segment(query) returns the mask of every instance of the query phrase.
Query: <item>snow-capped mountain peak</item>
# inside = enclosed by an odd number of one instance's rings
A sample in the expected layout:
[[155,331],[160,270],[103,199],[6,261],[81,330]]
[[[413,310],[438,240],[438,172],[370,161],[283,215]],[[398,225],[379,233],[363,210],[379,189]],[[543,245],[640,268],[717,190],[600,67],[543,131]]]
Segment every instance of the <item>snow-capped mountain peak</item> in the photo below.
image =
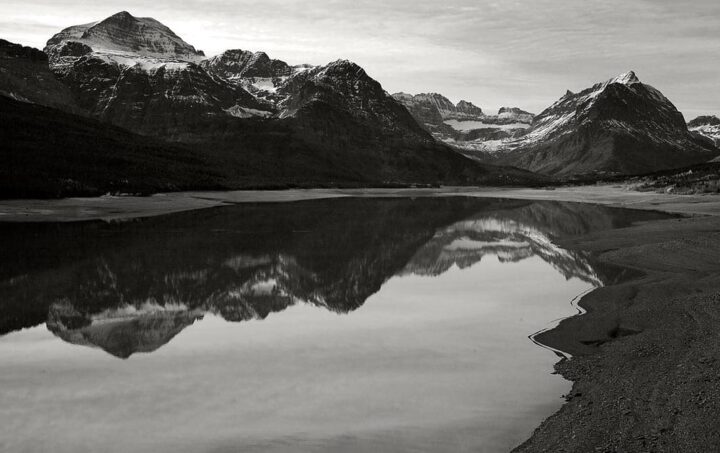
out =
[[68,27],[52,37],[47,43],[45,51],[50,57],[52,63],[62,57],[72,56],[77,57],[82,55],[74,55],[69,51],[68,46],[85,46],[96,54],[113,55],[119,55],[128,58],[155,58],[197,62],[204,58],[204,53],[196,49],[178,36],[169,28],[153,18],[143,18],[135,17],[126,11],[122,11],[98,22]]
[[712,115],[707,115],[698,117],[688,122],[688,126],[689,130],[711,140],[715,143],[715,146],[720,146],[720,118]]
[[531,128],[521,137],[504,143],[500,150],[508,153],[501,161],[535,171],[551,174],[576,174],[597,172],[632,173],[656,170],[708,160],[717,154],[717,150],[698,142],[688,130],[683,116],[669,100],[658,90],[641,82],[632,70],[574,94],[569,92],[536,117]]
[[626,85],[632,85],[640,82],[639,78],[636,75],[634,71],[631,70],[618,76],[610,80],[608,84],[616,83]]

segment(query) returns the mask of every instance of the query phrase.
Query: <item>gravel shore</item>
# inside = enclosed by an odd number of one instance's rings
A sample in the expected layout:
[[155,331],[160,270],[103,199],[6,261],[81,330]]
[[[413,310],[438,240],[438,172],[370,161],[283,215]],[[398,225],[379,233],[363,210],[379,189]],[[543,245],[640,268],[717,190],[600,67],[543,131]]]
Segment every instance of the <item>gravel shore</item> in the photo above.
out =
[[564,321],[556,328],[535,338],[548,346],[571,353],[573,358],[559,362],[556,371],[575,383],[565,405],[539,427],[531,438],[514,451],[521,452],[699,452],[720,451],[720,216],[689,218],[655,221],[622,229],[606,231],[565,241],[562,246],[594,252],[600,262],[627,267],[638,271],[632,280],[597,289],[583,298],[580,304],[588,313]]

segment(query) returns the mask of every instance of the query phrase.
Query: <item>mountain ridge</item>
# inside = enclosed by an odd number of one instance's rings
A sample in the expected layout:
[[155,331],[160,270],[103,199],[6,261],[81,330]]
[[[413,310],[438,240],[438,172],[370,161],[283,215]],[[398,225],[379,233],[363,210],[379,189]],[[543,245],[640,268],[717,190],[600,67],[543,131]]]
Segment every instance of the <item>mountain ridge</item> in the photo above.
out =
[[[263,52],[233,49],[208,58],[156,19],[135,17],[124,10],[100,21],[67,27],[49,39],[45,48],[47,60],[30,51],[17,52],[0,61],[22,69],[12,79],[0,80],[0,94],[86,116],[164,142],[205,149],[220,174],[235,173],[230,187],[336,184],[539,184],[556,177],[590,174],[643,173],[710,160],[720,153],[715,147],[717,140],[703,136],[701,131],[689,131],[682,114],[656,88],[643,84],[632,70],[575,94],[569,91],[537,116],[516,107],[503,107],[493,116],[467,100],[454,104],[439,93],[390,94],[360,66],[343,58],[324,65],[290,65]],[[22,80],[33,74],[43,74],[35,85],[23,86]],[[53,90],[60,94],[52,100]]]
[[482,109],[469,102],[462,100],[455,104],[441,94],[435,93],[423,93],[416,95],[400,92],[392,96],[406,107],[419,124],[432,134],[435,139],[450,146],[471,157],[475,157],[473,152],[490,150],[503,141],[519,136],[529,127],[535,115],[516,107],[501,107],[496,115],[485,114]]
[[[291,68],[296,78],[277,99],[258,98],[239,85],[228,83],[206,72],[199,64],[182,60],[176,55],[166,58],[117,51],[94,50],[86,43],[71,41],[76,36],[82,36],[102,22],[66,29],[48,43],[60,50],[48,59],[40,51],[15,51],[0,63],[20,70],[16,80],[25,80],[44,71],[40,86],[18,83],[11,96],[31,104],[21,106],[3,98],[2,109],[11,112],[0,131],[8,146],[3,148],[9,177],[4,180],[0,197],[98,195],[105,193],[150,193],[163,190],[269,188],[335,186],[351,187],[420,184],[525,184],[544,180],[526,171],[476,164],[436,143],[361,67],[342,60],[320,67],[303,66]],[[189,154],[165,176],[157,164],[177,152]],[[264,53],[254,53],[249,60],[258,71],[268,60],[276,69],[285,65],[271,61]],[[43,90],[63,92],[66,98],[58,103],[35,98]],[[67,114],[51,114],[34,103],[64,110]],[[137,150],[148,149],[148,165],[143,165]],[[184,167],[185,162],[198,162],[193,183],[193,171]],[[80,114],[96,121],[74,120],[70,115]],[[65,156],[54,152],[58,147],[69,151]],[[126,133],[107,125],[120,126]],[[62,162],[74,162],[73,168]]]
[[563,176],[592,173],[618,173],[622,174],[645,173],[678,166],[685,166],[710,160],[720,152],[715,148],[697,140],[689,131],[683,116],[669,100],[658,90],[641,82],[633,70],[576,93],[569,92],[536,116],[530,129],[520,137],[506,142],[498,154],[498,161],[542,173]]

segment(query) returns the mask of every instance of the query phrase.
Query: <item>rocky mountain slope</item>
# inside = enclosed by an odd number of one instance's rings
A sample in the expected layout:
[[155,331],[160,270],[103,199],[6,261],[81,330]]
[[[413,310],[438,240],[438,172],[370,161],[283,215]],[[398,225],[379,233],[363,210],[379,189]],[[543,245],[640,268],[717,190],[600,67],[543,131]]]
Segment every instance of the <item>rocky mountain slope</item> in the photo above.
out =
[[[40,51],[0,42],[0,95],[22,101],[48,106],[118,126],[138,136],[146,136],[178,146],[201,150],[217,188],[230,188],[338,185],[351,186],[414,184],[537,184],[549,180],[530,171],[552,176],[643,173],[711,160],[718,155],[716,123],[698,124],[690,132],[681,114],[659,91],[640,82],[632,71],[576,94],[569,92],[537,117],[517,108],[503,108],[494,116],[465,100],[454,104],[440,94],[388,94],[362,67],[342,59],[322,66],[292,65],[259,52],[236,49],[208,58],[160,22],[122,12],[97,22],[69,27],[52,36],[45,49],[47,60]],[[65,144],[60,136],[39,130],[40,137],[51,134],[58,143],[34,141],[31,147],[52,158],[51,149]],[[79,181],[65,173],[52,176],[54,181],[72,180],[66,187],[105,187],[96,180]],[[28,144],[15,140],[10,153],[20,153]],[[143,192],[148,188],[126,185],[127,190]],[[177,179],[161,185],[177,188]],[[22,109],[26,121],[32,109]],[[4,130],[13,138],[12,124]],[[135,172],[124,180],[138,180]],[[45,193],[58,193],[55,186]]]
[[[140,136],[154,136],[153,146],[168,141],[171,147],[198,150],[206,165],[200,172],[210,169],[212,183],[216,188],[351,186],[413,184],[531,184],[545,180],[526,171],[475,163],[439,144],[386,91],[359,66],[343,59],[318,67],[306,65],[292,66],[261,53],[233,49],[210,59],[154,19],[134,17],[124,11],[96,23],[70,27],[51,37],[46,48],[50,70],[57,80],[50,78],[67,101],[52,106],[74,113],[80,113]],[[21,154],[28,146],[52,160],[60,159],[51,150],[64,145],[63,138],[39,129],[38,137],[52,136],[58,142],[34,140],[31,145],[15,140],[8,152]],[[71,180],[72,184],[62,185],[61,194],[74,194],[68,187],[84,188],[77,193],[86,195],[109,184],[100,184],[96,177],[77,181],[78,173],[65,168],[61,174],[51,176],[54,181]],[[12,90],[15,98],[32,101],[31,88]],[[145,192],[147,185],[121,184],[127,192]],[[106,158],[103,150],[96,156],[89,156],[89,168]],[[137,181],[138,166],[128,173],[122,180]],[[177,179],[167,181],[164,187],[185,186],[184,175],[180,186]],[[23,119],[40,126],[29,118],[31,109],[22,109]],[[12,193],[38,187],[24,189],[13,182]],[[58,193],[54,184],[45,194]],[[61,116],[62,122],[72,127],[72,122]],[[11,126],[7,127],[8,137],[14,137]],[[202,180],[197,187],[206,187],[208,180]]]
[[150,18],[136,18],[125,11],[96,23],[69,27],[51,38],[44,50],[49,57],[50,68],[60,81],[69,86],[79,105],[96,118],[144,135],[150,135],[182,141],[188,139],[187,127],[205,118],[226,116],[231,109],[239,107],[258,108],[262,105],[244,89],[224,84],[212,77],[197,65],[205,56],[175,35],[169,28]]
[[577,93],[569,92],[535,118],[531,128],[520,138],[506,142],[496,154],[500,162],[511,164],[542,173],[563,176],[586,174],[621,174],[644,173],[667,168],[686,166],[710,160],[720,153],[715,147],[695,137],[689,130],[682,115],[660,91],[641,82],[632,71]]
[[445,97],[437,93],[412,95],[405,93],[397,93],[392,96],[406,107],[417,121],[438,140],[462,151],[468,151],[471,156],[477,152],[493,151],[506,141],[519,136],[531,125],[534,115],[521,109],[504,107],[499,110],[497,115],[487,115],[478,107],[469,102],[462,100],[455,105]]
[[[362,124],[347,124],[347,128],[358,126],[373,127],[375,134],[397,139],[398,133],[418,144],[432,144],[430,138],[396,102],[361,68],[353,63],[341,60],[319,67],[303,65],[293,67],[279,60],[270,59],[265,53],[232,50],[208,59],[178,37],[168,28],[153,19],[134,17],[125,11],[97,23],[75,26],[65,29],[50,39],[45,51],[50,57],[50,67],[60,80],[70,86],[82,106],[98,118],[129,129],[134,132],[182,141],[190,141],[204,137],[197,125],[213,119],[228,122],[231,118],[280,120],[302,117],[302,126],[308,126],[307,121],[325,123],[326,118],[315,118],[319,106],[338,109]],[[243,123],[234,123],[235,127],[242,127]]]
[[700,116],[688,122],[688,127],[690,131],[701,135],[702,136],[706,137],[714,142],[716,146],[720,147],[720,119],[716,116]]
[[0,96],[0,158],[3,163],[0,167],[0,198],[49,198],[75,196],[97,196],[109,193],[138,193],[147,194],[156,192],[197,189],[220,189],[232,186],[227,170],[217,166],[207,154],[187,146],[172,144],[134,134],[121,128],[89,118],[42,106]]
[[65,109],[74,113],[80,113],[70,90],[56,79],[49,69],[47,55],[36,49],[19,45],[0,39],[0,95],[21,101],[52,107]]

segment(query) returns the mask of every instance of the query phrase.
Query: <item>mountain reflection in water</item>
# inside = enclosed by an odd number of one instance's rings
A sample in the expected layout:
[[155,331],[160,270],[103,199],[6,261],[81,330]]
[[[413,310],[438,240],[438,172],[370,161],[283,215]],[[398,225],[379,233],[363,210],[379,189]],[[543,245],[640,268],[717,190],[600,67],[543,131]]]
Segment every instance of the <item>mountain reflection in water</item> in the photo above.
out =
[[196,211],[122,223],[28,224],[1,224],[0,246],[5,258],[0,265],[0,335],[46,322],[49,330],[66,342],[99,348],[119,358],[155,351],[209,312],[231,322],[260,320],[296,304],[309,304],[342,314],[356,310],[391,277],[405,275],[438,276],[455,266],[464,269],[493,254],[502,262],[516,262],[536,255],[569,279],[574,277],[596,286],[612,276],[595,267],[585,254],[560,248],[552,241],[559,237],[618,227],[658,215],[582,204],[551,202],[495,200],[457,197],[406,199],[336,199],[277,204],[248,204]]

